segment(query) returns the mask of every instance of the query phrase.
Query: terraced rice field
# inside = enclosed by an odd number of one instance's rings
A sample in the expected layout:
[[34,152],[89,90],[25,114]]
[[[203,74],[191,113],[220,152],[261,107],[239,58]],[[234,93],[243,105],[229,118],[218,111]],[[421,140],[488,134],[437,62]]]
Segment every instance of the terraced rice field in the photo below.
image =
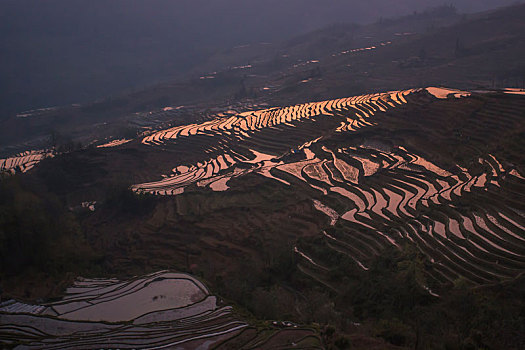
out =
[[376,46],[372,46],[368,47],[351,49],[343,51],[340,52],[336,54],[332,54],[332,58],[333,57],[344,55],[361,52],[375,50],[382,47],[387,46],[392,44],[392,42],[388,41],[386,42],[382,42]]
[[[426,257],[424,289],[433,297],[440,297],[450,285],[461,279],[473,285],[486,285],[511,280],[525,271],[525,177],[520,142],[513,139],[525,127],[523,115],[525,100],[519,93],[469,92],[439,88],[428,88],[366,95],[279,108],[269,108],[241,113],[229,110],[207,120],[154,132],[136,141],[95,150],[111,159],[132,150],[140,154],[139,163],[155,166],[159,158],[169,173],[161,174],[138,163],[110,162],[104,166],[110,171],[124,164],[142,182],[131,186],[135,192],[178,197],[159,201],[158,209],[146,223],[138,222],[136,230],[141,239],[136,255],[161,264],[176,259],[182,264],[191,249],[190,260],[198,266],[210,266],[210,276],[229,273],[233,262],[247,255],[257,255],[261,241],[282,239],[291,245],[298,271],[305,277],[336,293],[344,289],[331,275],[339,271],[333,261],[349,261],[356,273],[366,275],[373,267],[374,258],[388,251],[414,246]],[[162,272],[124,282],[115,280],[79,280],[60,302],[42,305],[27,305],[11,301],[0,306],[0,339],[6,343],[17,341],[22,347],[49,348],[76,347],[81,348],[146,348],[215,346],[219,348],[288,348],[293,342],[305,348],[319,348],[319,340],[313,330],[296,327],[259,329],[236,317],[229,307],[220,305],[202,284],[190,276]],[[188,243],[186,230],[199,239]],[[276,194],[286,204],[276,203]],[[149,155],[152,161],[142,163]]]
[[[216,156],[194,164],[179,165],[173,169],[173,173],[165,176],[163,180],[133,186],[134,191],[168,195],[182,193],[187,186],[195,183],[200,186],[224,189],[229,179],[251,172],[256,172],[269,175],[268,171],[279,164],[278,158],[291,152],[300,151],[321,139],[322,135],[314,139],[304,137],[311,131],[319,135],[319,130],[315,130],[317,122],[315,118],[323,118],[325,122],[338,124],[334,131],[340,132],[356,130],[360,128],[373,125],[368,119],[375,114],[406,103],[404,96],[415,92],[417,90],[409,90],[378,94],[366,95],[349,98],[304,104],[282,108],[273,108],[217,118],[203,123],[178,126],[149,135],[142,140],[142,144],[150,146],[167,146],[181,142],[198,146],[210,145],[204,152]],[[271,140],[272,135],[264,136],[275,132],[289,140]],[[293,171],[287,164],[281,164],[283,168]],[[304,131],[304,121],[309,122],[308,128]],[[314,163],[319,160],[309,159],[307,163]]]
[[67,348],[144,347],[159,348],[192,342],[196,344],[205,342],[214,343],[221,340],[224,335],[230,336],[247,326],[245,323],[235,320],[229,307],[218,307],[216,298],[210,295],[205,286],[197,280],[188,275],[163,272],[123,282],[116,280],[79,280],[67,291],[63,300],[50,304],[38,306],[26,305],[12,301],[2,304],[0,309],[3,313],[0,331],[4,344],[8,343],[10,339],[15,339],[23,344],[20,348]]
[[125,139],[116,139],[118,140],[113,140],[111,141],[97,146],[97,148],[103,148],[114,147],[122,145],[131,141],[133,140]]
[[525,89],[513,88],[507,88],[509,89],[505,89],[505,93],[509,94],[524,95],[525,95]]
[[[232,308],[228,306],[219,306],[217,300],[201,282],[189,275],[164,271],[126,281],[121,281],[114,279],[79,279],[69,288],[61,301],[43,305],[28,305],[11,300],[0,304],[0,344],[7,346],[17,345],[16,349],[56,349],[69,348],[82,349],[105,348],[136,348],[151,349],[174,348],[205,348],[242,340],[247,343],[259,341],[263,343],[280,337],[279,331],[271,331],[264,337],[232,313]],[[309,330],[292,330],[299,332],[292,338],[297,339],[314,334]]]
[[48,157],[53,157],[53,153],[48,151],[27,151],[5,159],[0,159],[0,173],[8,173],[13,174],[17,172],[25,173],[33,168],[42,160]]
[[[354,143],[351,135],[372,130],[395,109],[421,105],[437,100],[465,100],[477,98],[469,92],[440,88],[429,88],[376,94],[243,113],[157,132],[144,138],[142,144],[151,147],[190,147],[202,151],[203,159],[195,164],[174,164],[173,173],[158,181],[134,185],[132,190],[160,195],[176,195],[205,188],[215,191],[228,191],[232,180],[254,173],[263,176],[281,186],[310,187],[316,194],[311,204],[329,218],[329,226],[339,226],[338,233],[320,232],[326,246],[336,254],[347,254],[362,270],[367,270],[369,260],[390,245],[401,249],[406,242],[414,243],[433,263],[427,274],[433,285],[450,283],[461,277],[475,284],[487,284],[515,277],[525,270],[525,247],[524,176],[514,165],[487,152],[465,149],[479,155],[474,163],[440,166],[407,144],[369,141]],[[311,276],[321,276],[330,266],[322,257],[314,256],[312,247],[299,245],[295,248],[302,270]],[[470,128],[468,137],[475,142],[479,136]],[[515,114],[512,118],[520,121],[521,115]]]
[[[401,246],[406,239],[414,243],[434,262],[434,270],[431,277],[442,282],[452,281],[461,276],[475,283],[488,283],[514,277],[524,270],[525,239],[523,223],[524,214],[517,208],[487,203],[484,198],[490,189],[506,187],[505,182],[518,183],[520,179],[510,173],[509,169],[498,168],[493,157],[480,160],[488,171],[477,176],[460,167],[457,175],[448,172],[415,154],[397,146],[389,152],[363,146],[354,150],[340,149],[337,155],[349,163],[354,155],[359,154],[359,163],[355,163],[357,182],[340,181],[346,168],[339,167],[340,177],[330,176],[331,186],[318,183],[321,188],[335,193],[349,204],[350,210],[339,213],[344,222],[340,224],[348,229],[348,236],[334,237],[326,234],[327,244],[337,251],[342,248],[352,248],[344,251],[365,270],[364,262],[372,255],[377,254],[387,245]],[[481,204],[467,211],[454,205],[462,196]],[[359,178],[372,177],[365,185]],[[307,182],[313,182],[314,178],[307,178]]]

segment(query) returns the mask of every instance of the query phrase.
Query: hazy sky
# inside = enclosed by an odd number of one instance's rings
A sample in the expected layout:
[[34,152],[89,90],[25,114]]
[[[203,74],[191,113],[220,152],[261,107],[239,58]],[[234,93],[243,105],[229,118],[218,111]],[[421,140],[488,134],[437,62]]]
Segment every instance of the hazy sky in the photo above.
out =
[[83,102],[131,87],[147,85],[179,71],[188,69],[214,50],[252,42],[268,41],[276,42],[337,22],[351,22],[364,23],[376,21],[380,17],[395,17],[446,3],[453,3],[462,11],[477,11],[512,3],[516,0],[264,0],[0,0],[0,118],[13,111],[59,104]]
[[218,41],[222,44],[237,43],[241,41],[264,40],[276,40],[280,37],[298,34],[335,22],[351,22],[366,23],[374,21],[380,17],[392,17],[419,11],[446,3],[456,5],[461,12],[470,11],[478,11],[493,7],[508,5],[517,1],[513,0],[326,0],[44,0],[1,0],[0,5],[0,35],[22,31],[27,32],[36,30],[59,36],[80,31],[87,35],[93,34],[110,36],[130,34],[135,30],[153,34],[163,30],[175,30],[181,35],[187,34],[206,42]]

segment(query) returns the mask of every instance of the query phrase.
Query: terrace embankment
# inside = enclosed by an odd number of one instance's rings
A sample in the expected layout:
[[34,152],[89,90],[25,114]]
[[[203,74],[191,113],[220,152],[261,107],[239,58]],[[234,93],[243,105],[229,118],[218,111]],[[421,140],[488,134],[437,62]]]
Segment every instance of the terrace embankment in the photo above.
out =
[[[32,177],[43,178],[49,187],[65,195],[69,203],[97,200],[104,204],[104,193],[116,182],[130,183],[135,192],[164,195],[147,215],[114,220],[116,209],[107,204],[85,219],[92,244],[100,251],[111,251],[111,265],[121,271],[136,266],[161,268],[171,261],[179,268],[193,266],[209,270],[229,270],[247,256],[259,256],[259,262],[269,258],[258,252],[261,245],[271,247],[282,244],[291,250],[299,238],[318,235],[336,248],[350,239],[351,257],[357,265],[366,268],[366,261],[388,246],[400,247],[407,242],[415,244],[433,261],[437,281],[444,282],[463,277],[474,283],[489,283],[516,276],[524,262],[522,201],[523,171],[522,141],[524,98],[520,96],[498,93],[472,93],[436,88],[374,94],[221,116],[213,120],[174,127],[116,147],[93,149],[69,155],[72,159],[61,168],[68,178],[74,171],[76,183],[62,181],[46,173],[55,171],[61,159],[49,159]],[[156,177],[160,173],[168,174],[153,182],[138,182]],[[238,260],[233,265],[227,262],[234,257]]]
[[[172,174],[159,181],[133,186],[136,191],[164,195],[179,195],[195,186],[226,191],[231,178],[239,178],[251,173],[260,174],[278,182],[280,187],[309,187],[315,198],[327,199],[314,201],[330,212],[333,226],[341,217],[340,224],[335,229],[350,232],[339,237],[329,234],[323,235],[330,245],[348,245],[353,254],[347,253],[360,268],[367,269],[365,261],[379,254],[388,244],[399,248],[406,241],[416,244],[431,260],[436,270],[428,273],[439,283],[451,282],[460,277],[475,283],[490,283],[514,277],[524,269],[523,226],[511,224],[508,219],[522,221],[519,192],[511,189],[522,178],[514,164],[522,164],[522,159],[515,153],[517,145],[507,144],[509,155],[504,166],[493,153],[501,155],[501,138],[515,133],[515,127],[523,127],[521,111],[523,100],[499,95],[476,95],[451,89],[429,88],[425,90],[414,90],[364,96],[253,112],[157,132],[143,139],[141,143],[155,147],[168,144],[183,145],[193,138],[199,144],[209,145],[205,152],[210,160],[175,167]],[[466,203],[480,203],[487,193],[493,196],[500,212],[509,214],[514,219],[500,215],[487,217],[486,211],[496,209]],[[345,210],[339,212],[331,208],[331,197]],[[324,123],[316,122],[313,131],[308,122],[313,118],[323,119]],[[259,227],[256,213],[249,220]],[[208,226],[204,217],[196,226]],[[225,214],[228,225],[232,227],[232,218]],[[496,109],[502,116],[494,121]],[[238,231],[250,232],[247,225]],[[511,128],[499,126],[503,123],[510,124]],[[320,267],[308,257],[307,262]]]
[[[90,246],[104,256],[99,269],[124,276],[168,268],[193,273],[202,277],[221,295],[240,304],[258,316],[267,319],[288,317],[305,322],[336,323],[347,331],[356,328],[350,323],[373,317],[390,317],[397,312],[437,304],[442,306],[461,293],[461,285],[478,290],[518,284],[525,268],[524,160],[525,100],[522,95],[499,92],[468,92],[436,88],[381,93],[219,116],[215,119],[164,129],[115,147],[92,149],[71,153],[67,164],[58,157],[46,160],[25,178],[32,183],[55,191],[70,205],[97,200],[96,210],[78,217]],[[51,174],[58,168],[66,174],[82,174],[62,187]],[[111,194],[108,190],[116,181],[130,186],[135,194],[125,191]],[[414,344],[412,320],[427,321],[405,315],[403,320],[412,326],[404,344]],[[373,292],[375,282],[383,298]],[[376,304],[389,311],[377,311]]]
[[227,347],[227,343],[234,343],[241,340],[247,343],[256,342],[258,348],[271,349],[278,345],[286,346],[292,342],[307,345],[311,348],[320,348],[320,340],[312,329],[291,327],[285,331],[274,327],[268,327],[263,332],[243,321],[233,311],[231,306],[221,305],[200,281],[190,275],[163,271],[124,281],[113,279],[79,279],[68,289],[62,300],[42,305],[31,305],[10,300],[0,304],[0,344],[18,349],[51,349],[70,348],[81,349],[110,347],[115,348],[147,348],[151,349],[172,348],[208,348],[212,346]]

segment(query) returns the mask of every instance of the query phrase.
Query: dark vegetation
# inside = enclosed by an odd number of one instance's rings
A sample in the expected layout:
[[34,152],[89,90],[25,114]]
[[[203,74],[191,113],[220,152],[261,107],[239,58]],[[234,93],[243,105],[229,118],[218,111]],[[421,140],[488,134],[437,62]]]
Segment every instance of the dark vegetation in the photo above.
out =
[[[220,280],[215,284],[221,295],[238,302],[259,317],[270,319],[289,319],[304,323],[317,322],[324,326],[324,340],[335,349],[345,349],[344,343],[348,343],[350,348],[363,348],[364,341],[358,335],[383,338],[387,343],[405,348],[416,349],[520,349],[524,346],[525,302],[525,281],[522,276],[506,284],[492,287],[473,288],[461,279],[443,291],[439,298],[432,296],[421,286],[424,281],[424,270],[430,268],[430,263],[413,246],[406,246],[403,251],[390,250],[375,258],[369,271],[365,273],[359,270],[353,262],[341,260],[330,273],[333,284],[339,287],[337,292],[302,277],[290,251],[283,248],[279,261],[258,273],[256,266],[245,260],[238,275],[231,275],[227,281]],[[333,255],[333,251],[327,250],[325,256]],[[318,245],[321,254],[322,246]]]
[[[17,175],[3,177],[0,183],[0,280],[3,285],[12,285],[10,295],[23,299],[33,299],[37,296],[48,297],[59,295],[66,286],[78,275],[95,276],[110,272],[106,252],[97,250],[90,238],[89,234],[80,224],[89,211],[79,206],[73,207],[67,205],[68,193],[78,183],[70,180],[86,180],[78,173],[74,173],[74,169],[82,169],[66,156],[54,166],[46,168],[44,164],[41,175],[43,183],[38,184],[31,180]],[[108,185],[101,208],[108,208],[108,217],[123,220],[130,217],[140,218],[152,211],[155,206],[155,201],[152,196],[135,194],[126,187],[121,185]],[[68,164],[67,171],[59,165],[63,160]],[[31,280],[45,282],[32,284]],[[86,175],[98,176],[92,173]]]
[[[101,256],[90,247],[76,217],[65,206],[58,196],[49,191],[43,195],[24,183],[18,176],[1,179],[0,186],[0,274],[3,283],[10,283],[13,287],[13,291],[19,298],[30,298],[40,291],[49,287],[35,284],[32,292],[18,288],[22,283],[17,281],[22,275],[31,284],[30,280],[44,280],[48,279],[66,281],[78,274],[95,267]],[[52,292],[59,292],[65,285],[61,284],[55,288],[51,287]]]

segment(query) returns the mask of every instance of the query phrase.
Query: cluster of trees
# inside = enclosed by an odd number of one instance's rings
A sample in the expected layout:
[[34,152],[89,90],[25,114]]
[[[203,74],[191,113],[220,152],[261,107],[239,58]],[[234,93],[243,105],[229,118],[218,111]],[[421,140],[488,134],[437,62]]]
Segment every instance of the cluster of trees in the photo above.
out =
[[[85,229],[81,227],[82,214],[74,212],[66,205],[65,198],[68,188],[72,186],[66,179],[70,178],[64,170],[58,165],[47,172],[44,168],[40,175],[45,179],[45,189],[25,177],[18,175],[3,177],[0,181],[0,291],[10,292],[14,287],[13,283],[21,276],[28,279],[27,285],[31,285],[29,279],[46,277],[51,281],[63,281],[66,276],[92,275],[100,276],[108,271],[108,261],[105,251],[97,251],[96,246],[89,238]],[[135,194],[125,186],[114,186],[107,189],[104,202],[100,203],[100,209],[106,208],[106,212],[116,217],[126,219],[132,216],[142,216],[150,212],[156,204],[152,196]]]
[[45,197],[38,196],[16,176],[4,178],[0,183],[0,276],[4,277],[15,276],[30,271],[42,272],[56,276],[71,272],[77,272],[99,258],[89,247],[74,215],[68,211],[58,197],[50,194]]
[[[384,251],[372,261],[368,271],[359,273],[355,268],[343,263],[333,265],[332,282],[340,282],[340,291],[331,295],[334,302],[336,316],[330,322],[343,331],[353,322],[361,323],[368,334],[372,336],[380,337],[395,345],[419,349],[437,349],[452,348],[475,349],[483,348],[504,349],[516,349],[523,348],[525,341],[525,279],[521,277],[507,283],[489,287],[477,287],[460,278],[447,286],[437,285],[430,280],[427,273],[432,270],[432,263],[411,244],[407,244],[402,250],[392,248]],[[428,288],[438,293],[438,297],[429,293]]]
[[[341,254],[335,254],[321,244],[316,244],[316,254],[330,260],[333,267],[325,276],[330,284],[340,289],[336,292],[305,276],[298,268],[292,245],[270,248],[261,241],[261,250],[271,250],[274,257],[263,266],[250,257],[245,257],[238,271],[215,280],[215,288],[219,294],[247,309],[258,318],[284,320],[289,320],[304,324],[319,324],[322,329],[322,337],[327,345],[334,349],[351,348],[351,334],[359,334],[382,339],[394,345],[418,349],[445,349],[449,348],[468,349],[486,348],[503,349],[520,349],[525,345],[525,279],[521,278],[503,285],[487,288],[476,287],[461,278],[447,286],[436,287],[428,278],[428,272],[433,265],[410,243],[402,249],[388,249],[371,261],[370,269],[364,272],[348,258]],[[429,294],[429,287],[434,292],[439,292],[439,297]]]
[[127,186],[120,184],[115,184],[107,188],[104,206],[117,215],[126,218],[139,216],[143,216],[151,212],[155,207],[157,202],[154,196],[150,194],[140,194],[132,192]]

